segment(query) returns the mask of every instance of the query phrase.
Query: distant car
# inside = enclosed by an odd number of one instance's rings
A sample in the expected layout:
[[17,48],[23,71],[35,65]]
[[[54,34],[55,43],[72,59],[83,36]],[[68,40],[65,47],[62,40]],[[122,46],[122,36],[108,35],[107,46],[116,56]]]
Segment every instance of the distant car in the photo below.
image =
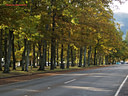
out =
[[122,61],[119,63],[124,64],[126,63]]
[[116,62],[116,64],[122,64],[120,62]]

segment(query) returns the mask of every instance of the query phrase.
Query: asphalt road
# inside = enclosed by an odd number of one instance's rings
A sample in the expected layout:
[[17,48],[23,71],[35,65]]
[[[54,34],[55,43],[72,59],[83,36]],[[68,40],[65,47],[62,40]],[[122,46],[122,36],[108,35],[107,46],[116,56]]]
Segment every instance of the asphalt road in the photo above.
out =
[[37,79],[30,80],[28,81],[15,83],[11,84],[3,85],[0,86],[0,96],[115,96],[115,94],[123,81],[128,74],[128,65],[114,65],[114,66],[96,69],[86,71],[72,72],[71,73],[61,74],[54,76],[45,77]]

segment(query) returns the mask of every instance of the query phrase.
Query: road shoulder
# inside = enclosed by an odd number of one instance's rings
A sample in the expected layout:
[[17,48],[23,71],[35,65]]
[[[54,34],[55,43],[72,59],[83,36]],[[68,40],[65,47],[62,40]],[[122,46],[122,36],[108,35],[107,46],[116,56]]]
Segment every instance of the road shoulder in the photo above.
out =
[[3,85],[11,83],[20,82],[29,80],[33,79],[40,78],[48,76],[54,76],[60,74],[68,73],[69,72],[73,72],[85,70],[86,72],[86,70],[90,70],[100,68],[111,66],[112,65],[109,65],[105,66],[100,66],[96,67],[98,66],[94,67],[80,69],[68,70],[55,71],[53,72],[40,73],[36,74],[24,75],[20,75],[9,77],[4,78],[0,78],[0,85]]

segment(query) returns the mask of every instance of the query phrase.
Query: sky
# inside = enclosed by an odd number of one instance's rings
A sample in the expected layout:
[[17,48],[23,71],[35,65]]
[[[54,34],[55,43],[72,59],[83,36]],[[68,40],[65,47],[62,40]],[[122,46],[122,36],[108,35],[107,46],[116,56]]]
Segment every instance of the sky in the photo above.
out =
[[[113,10],[114,14],[119,13],[123,14],[121,13],[127,13],[128,15],[128,0],[127,1],[123,0],[126,2],[121,4],[117,1],[115,1],[114,0],[113,5],[110,5],[112,10]],[[120,25],[122,32],[123,30],[124,36],[123,34],[123,39],[125,39],[126,33],[125,29],[126,30],[128,30],[128,28],[127,23],[126,25],[127,19],[126,22],[122,21],[123,20],[122,17],[123,16],[116,18],[116,17],[114,18],[118,20],[115,21],[118,22]],[[118,7],[117,8],[117,6],[118,6]],[[125,17],[126,19],[126,16]]]
[[[114,5],[112,5],[112,9],[114,13],[120,12],[127,13],[128,13],[128,1],[127,1],[124,3],[120,4],[119,2],[115,1],[114,0]],[[118,6],[118,7],[117,8],[117,6]]]

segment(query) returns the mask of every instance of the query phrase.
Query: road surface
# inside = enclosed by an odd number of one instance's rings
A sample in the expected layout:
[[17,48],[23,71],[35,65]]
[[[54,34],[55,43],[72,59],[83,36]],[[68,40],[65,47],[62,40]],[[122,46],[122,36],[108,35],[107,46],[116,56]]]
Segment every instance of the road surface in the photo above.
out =
[[116,93],[122,83],[128,74],[128,65],[124,64],[122,65],[115,65],[108,67],[96,69],[94,69],[86,71],[73,72],[64,74],[59,74],[55,76],[44,77],[27,81],[9,84],[0,86],[0,96],[115,96]]

